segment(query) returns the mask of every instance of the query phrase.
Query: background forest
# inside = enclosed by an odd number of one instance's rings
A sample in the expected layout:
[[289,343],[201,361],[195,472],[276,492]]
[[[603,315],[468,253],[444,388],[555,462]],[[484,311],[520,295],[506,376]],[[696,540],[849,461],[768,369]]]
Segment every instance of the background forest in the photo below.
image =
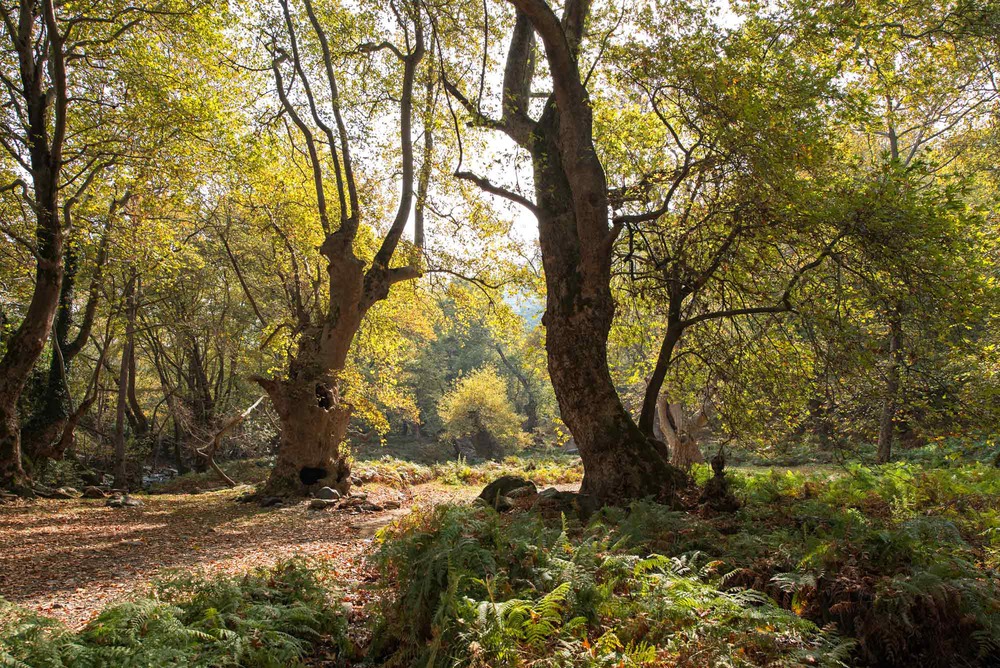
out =
[[[231,0],[0,0],[0,552],[0,606],[0,665],[390,665],[541,666],[1000,665],[1000,365],[1000,174],[1000,6],[986,0],[670,1]],[[107,599],[94,596],[112,564],[136,563],[129,589]],[[53,600],[76,589],[80,609],[53,613]],[[44,576],[66,570],[61,551],[80,551],[81,573]]]

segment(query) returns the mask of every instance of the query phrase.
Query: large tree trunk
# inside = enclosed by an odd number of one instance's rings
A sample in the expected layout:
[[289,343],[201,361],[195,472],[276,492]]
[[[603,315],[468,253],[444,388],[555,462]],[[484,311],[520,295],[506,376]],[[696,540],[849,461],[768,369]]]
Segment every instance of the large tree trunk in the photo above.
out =
[[262,491],[262,496],[285,496],[306,495],[323,486],[330,486],[345,494],[350,488],[350,462],[340,447],[346,436],[353,407],[342,398],[339,377],[346,365],[350,348],[365,311],[374,301],[366,292],[366,277],[362,261],[355,256],[351,242],[344,234],[337,232],[328,236],[320,251],[327,257],[330,280],[330,304],[322,324],[309,326],[303,332],[287,378],[282,380],[255,379],[269,395],[279,416],[281,431],[277,461]]
[[[20,429],[17,405],[27,379],[46,343],[60,296],[63,273],[63,231],[59,214],[59,184],[63,161],[63,144],[66,137],[68,100],[64,36],[59,33],[54,2],[47,0],[39,5],[25,1],[18,4],[18,21],[5,21],[6,32],[19,63],[20,85],[23,101],[17,103],[15,120],[4,124],[4,130],[11,133],[10,142],[27,148],[33,192],[29,204],[35,213],[36,221],[34,252],[37,258],[33,294],[20,326],[9,338],[0,365],[0,487],[26,492],[29,480],[22,465]],[[27,188],[20,182],[24,197],[28,199]],[[39,38],[43,24],[45,37]],[[17,193],[18,181],[12,190]]]
[[[616,307],[610,291],[610,245],[602,241],[609,232],[606,209],[602,206],[581,210],[574,206],[573,189],[563,168],[562,149],[558,144],[560,115],[550,103],[538,126],[533,153],[540,236],[547,287],[547,303],[544,318],[548,367],[562,418],[575,438],[586,471],[581,490],[609,503],[652,496],[666,501],[680,482],[676,470],[669,464],[667,447],[644,436],[623,406],[612,381],[607,363],[607,340]],[[607,200],[602,173],[593,188],[594,198]],[[604,231],[595,240],[589,227]],[[588,183],[577,183],[579,190],[588,191]]]
[[28,377],[43,349],[50,332],[61,289],[62,271],[63,236],[57,212],[55,173],[51,172],[47,165],[39,167],[36,173],[37,240],[39,258],[36,269],[34,291],[21,325],[8,340],[4,356],[0,362],[0,487],[22,492],[28,489],[28,478],[23,467],[21,447],[20,424],[17,409],[18,402]]
[[[319,250],[327,262],[329,300],[324,313],[311,314],[297,291],[293,296],[293,305],[300,329],[298,347],[285,380],[256,378],[273,401],[282,426],[277,462],[261,493],[266,496],[306,494],[324,484],[346,492],[350,484],[350,462],[339,447],[346,435],[353,407],[342,398],[339,376],[346,366],[348,353],[365,313],[376,302],[387,298],[392,284],[420,276],[418,252],[407,267],[391,267],[392,260],[414,205],[414,161],[412,141],[413,89],[418,67],[424,56],[424,23],[419,5],[415,3],[395,16],[407,35],[407,53],[391,47],[404,66],[399,102],[400,118],[401,185],[397,212],[367,270],[353,250],[361,218],[346,125],[341,115],[334,57],[326,34],[310,0],[302,2],[319,50],[332,99],[333,128],[321,119],[299,53],[296,22],[288,0],[280,0],[288,41],[288,51],[275,52],[272,69],[282,107],[299,131],[307,147],[316,191],[317,212],[326,237]],[[335,230],[327,206],[325,173],[329,165],[318,157],[317,131],[324,135],[333,160],[341,224]],[[314,128],[306,121],[295,104],[285,94],[285,76],[301,80]],[[416,203],[414,239],[418,251],[423,241],[422,199]],[[430,168],[422,170],[418,191],[425,195]],[[433,146],[430,127],[425,127],[425,161]],[[427,104],[433,104],[433,86],[429,86]]]
[[262,496],[291,496],[304,495],[325,486],[333,487],[345,495],[350,489],[350,461],[340,447],[346,435],[352,408],[339,397],[333,379],[329,377],[325,380],[305,379],[261,382],[271,399],[279,416],[281,430],[277,461],[262,492]]
[[[543,0],[511,0],[520,11],[520,30],[534,28],[543,39],[555,89],[527,142],[533,159],[536,209],[547,290],[547,302],[544,317],[549,372],[562,416],[578,446],[586,471],[581,490],[611,504],[650,496],[669,501],[684,476],[670,464],[667,447],[643,434],[623,406],[612,381],[607,363],[607,340],[616,307],[610,289],[612,247],[618,231],[610,226],[607,186],[604,170],[594,147],[590,103],[577,66],[577,51],[587,14],[587,3],[568,2],[561,22]],[[523,38],[515,29],[514,43]]]
[[126,489],[128,485],[127,472],[127,459],[125,429],[125,417],[128,400],[128,389],[131,371],[129,362],[134,346],[134,341],[136,310],[135,291],[136,279],[134,271],[125,289],[126,313],[126,332],[120,360],[114,441],[113,471],[114,479],[114,487],[118,489]]
[[889,349],[888,354],[889,358],[886,379],[885,391],[881,413],[877,452],[877,463],[882,464],[888,463],[892,456],[892,444],[895,431],[895,420],[900,380],[900,369],[902,360],[901,349],[901,327],[898,317],[892,320],[890,324]]

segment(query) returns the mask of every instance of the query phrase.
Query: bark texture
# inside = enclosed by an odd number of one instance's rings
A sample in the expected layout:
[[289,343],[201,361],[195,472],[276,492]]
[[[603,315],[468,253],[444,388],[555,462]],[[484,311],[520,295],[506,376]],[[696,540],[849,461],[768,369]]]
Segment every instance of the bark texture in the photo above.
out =
[[901,324],[898,317],[891,320],[888,351],[888,367],[886,373],[886,382],[881,415],[876,459],[878,463],[883,464],[888,463],[892,457],[892,447],[895,430],[895,426],[902,359],[901,346],[902,340]]
[[[667,446],[644,435],[622,404],[608,370],[607,340],[616,308],[610,290],[612,247],[619,231],[611,225],[606,176],[593,142],[593,123],[589,98],[578,68],[578,50],[590,5],[584,0],[567,1],[561,20],[544,0],[511,0],[520,12],[505,75],[505,83],[530,82],[530,76],[517,80],[529,67],[532,29],[542,38],[554,88],[541,116],[524,139],[534,164],[535,204],[547,289],[547,302],[544,317],[549,372],[562,415],[579,448],[586,472],[581,491],[609,504],[650,496],[663,500],[670,499],[685,477],[670,464]],[[515,86],[504,86],[508,104],[507,115],[512,119],[526,116],[525,95]]]
[[22,112],[10,129],[16,141],[26,146],[31,170],[32,194],[20,179],[8,188],[21,193],[35,213],[36,227],[34,246],[36,261],[34,290],[22,322],[6,343],[6,350],[0,362],[0,487],[22,492],[27,490],[28,478],[23,468],[19,419],[17,405],[28,377],[48,339],[60,295],[63,272],[63,230],[59,214],[59,179],[63,164],[62,149],[66,134],[67,87],[64,39],[59,33],[53,1],[36,2],[21,0],[17,8],[18,20],[5,22],[7,36],[18,57],[21,93],[14,108]]
[[329,236],[322,250],[327,259],[330,278],[331,302],[324,325],[308,327],[301,335],[298,349],[291,363],[288,378],[281,380],[256,379],[269,395],[279,416],[281,431],[276,463],[262,492],[263,496],[289,496],[309,493],[327,485],[345,494],[350,488],[350,462],[340,447],[345,438],[353,408],[342,396],[338,375],[345,367],[349,350],[366,308],[364,264],[354,255],[352,246],[342,243],[343,237],[335,233]]

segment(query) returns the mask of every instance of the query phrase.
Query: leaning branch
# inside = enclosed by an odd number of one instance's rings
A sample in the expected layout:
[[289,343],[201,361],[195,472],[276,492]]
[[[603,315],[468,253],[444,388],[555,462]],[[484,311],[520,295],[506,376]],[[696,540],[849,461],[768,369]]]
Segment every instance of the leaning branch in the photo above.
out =
[[226,474],[216,462],[214,458],[221,444],[222,437],[228,432],[244,421],[249,414],[263,401],[266,395],[262,395],[248,408],[241,414],[227,421],[214,435],[211,442],[206,448],[196,449],[196,453],[201,457],[205,459],[209,465],[224,482],[231,488],[238,486],[236,482]]
[[453,175],[457,178],[469,181],[476,184],[482,190],[501,197],[518,204],[527,209],[537,216],[538,214],[538,209],[536,205],[528,199],[518,194],[494,184],[487,179],[476,175],[467,171],[456,171]]

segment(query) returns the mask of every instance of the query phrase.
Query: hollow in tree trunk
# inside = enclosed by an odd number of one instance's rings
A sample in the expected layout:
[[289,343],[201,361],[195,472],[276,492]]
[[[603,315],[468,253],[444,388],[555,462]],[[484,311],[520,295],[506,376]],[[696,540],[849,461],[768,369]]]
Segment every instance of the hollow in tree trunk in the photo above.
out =
[[279,416],[280,436],[277,459],[262,493],[263,496],[289,496],[304,495],[328,485],[345,495],[350,490],[350,461],[340,447],[345,438],[352,408],[337,395],[337,384],[331,376],[325,379],[301,379],[276,381],[259,381],[267,392]]

